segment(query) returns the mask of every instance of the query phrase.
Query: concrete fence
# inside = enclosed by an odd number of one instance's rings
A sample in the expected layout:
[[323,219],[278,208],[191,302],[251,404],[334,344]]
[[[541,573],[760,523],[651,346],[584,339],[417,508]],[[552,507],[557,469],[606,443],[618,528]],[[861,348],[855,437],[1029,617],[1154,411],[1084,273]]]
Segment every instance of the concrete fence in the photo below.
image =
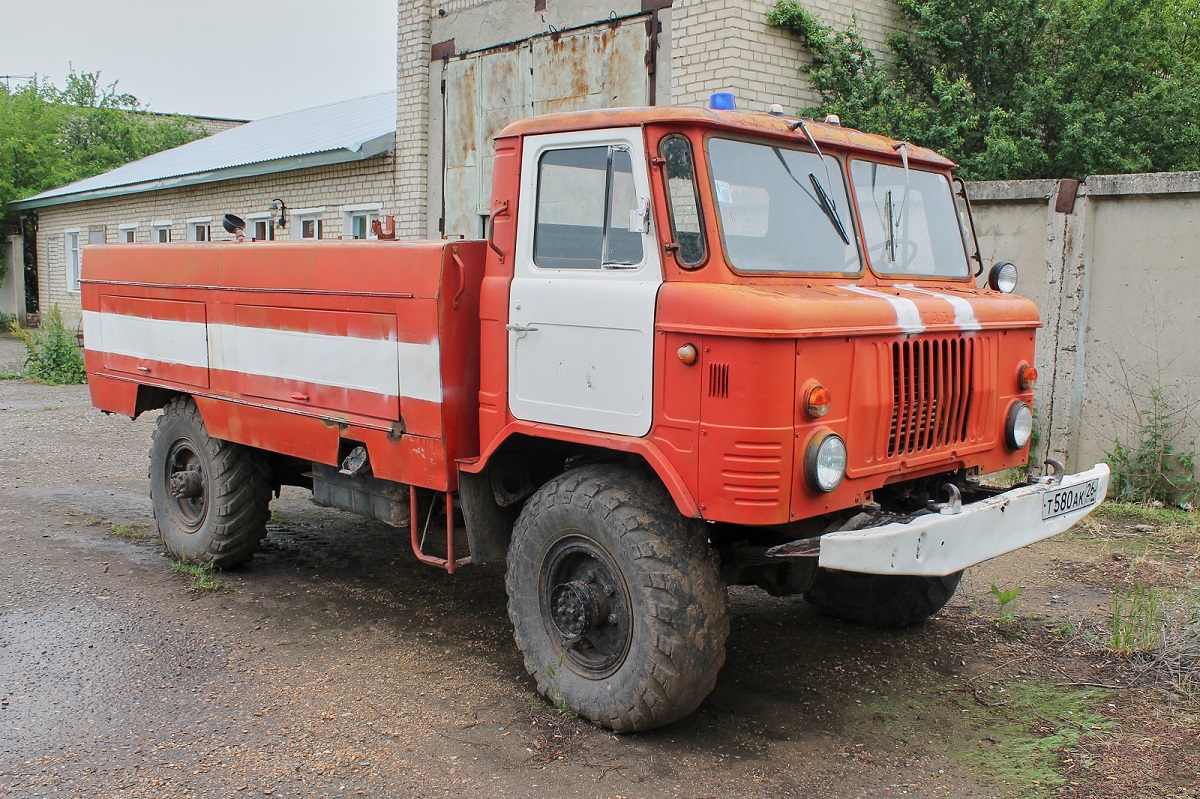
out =
[[1200,172],[1087,177],[1083,182],[1049,180],[975,183],[969,187],[985,267],[1000,259],[1016,262],[1020,271],[1019,291],[1038,303],[1045,327],[1039,332],[1037,417],[1041,436],[1038,458],[1057,457],[1074,469],[1102,460],[1117,441],[1134,445],[1157,393],[1177,450],[1194,454],[1200,429],[1200,321]]

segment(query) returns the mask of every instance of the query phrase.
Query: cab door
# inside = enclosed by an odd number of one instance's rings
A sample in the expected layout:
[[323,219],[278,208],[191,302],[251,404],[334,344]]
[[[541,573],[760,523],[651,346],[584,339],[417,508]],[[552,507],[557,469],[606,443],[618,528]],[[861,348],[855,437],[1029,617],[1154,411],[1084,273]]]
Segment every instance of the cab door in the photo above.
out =
[[662,271],[651,219],[647,165],[640,129],[609,129],[530,137],[524,143],[516,254],[509,304],[509,400],[511,413],[518,419],[631,436],[646,435],[652,422],[654,312]]

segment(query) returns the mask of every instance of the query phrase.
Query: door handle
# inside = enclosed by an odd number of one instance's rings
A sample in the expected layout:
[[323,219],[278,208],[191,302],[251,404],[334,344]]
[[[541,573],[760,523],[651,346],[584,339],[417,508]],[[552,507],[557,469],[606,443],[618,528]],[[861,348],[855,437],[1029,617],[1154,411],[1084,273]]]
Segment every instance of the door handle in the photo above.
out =
[[510,323],[506,325],[506,330],[513,332],[534,332],[539,329],[535,326]]
[[295,392],[291,394],[291,399],[295,401],[307,402],[310,399],[309,395],[305,394],[301,392]]

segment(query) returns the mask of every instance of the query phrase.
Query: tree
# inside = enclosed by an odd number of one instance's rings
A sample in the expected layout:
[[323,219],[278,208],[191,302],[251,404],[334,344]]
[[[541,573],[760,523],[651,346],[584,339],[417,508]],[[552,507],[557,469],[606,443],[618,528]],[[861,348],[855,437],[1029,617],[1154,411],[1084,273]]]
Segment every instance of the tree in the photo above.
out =
[[821,23],[795,0],[778,0],[768,22],[796,33],[814,58],[807,70],[820,98],[820,105],[801,112],[817,116],[835,112],[856,127],[931,146],[962,163],[964,177],[984,179],[1081,177],[1090,174],[1200,169],[1200,0],[897,0],[909,30],[889,36],[887,59],[871,51],[855,29],[837,30]]
[[[99,71],[78,73],[72,69],[62,90],[38,77],[20,87],[0,90],[0,236],[18,231],[19,217],[7,203],[101,173],[131,161],[195,140],[207,134],[192,118],[175,116],[165,117],[148,114],[135,96],[117,91],[117,83],[102,84]],[[36,286],[36,273],[26,283]],[[7,266],[0,263],[0,278]]]

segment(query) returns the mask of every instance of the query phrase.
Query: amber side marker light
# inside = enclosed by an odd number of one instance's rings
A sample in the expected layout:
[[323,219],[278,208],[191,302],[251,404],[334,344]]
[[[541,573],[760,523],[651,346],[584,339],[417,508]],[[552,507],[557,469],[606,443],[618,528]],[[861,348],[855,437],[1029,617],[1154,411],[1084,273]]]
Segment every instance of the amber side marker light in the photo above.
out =
[[689,366],[695,364],[698,358],[698,350],[694,345],[689,343],[682,346],[677,350],[677,356],[682,363]]
[[832,400],[831,393],[824,387],[818,384],[808,390],[805,397],[805,414],[812,419],[817,419],[826,416],[831,408]]
[[1028,364],[1022,364],[1018,372],[1018,379],[1019,387],[1024,391],[1031,390],[1037,382],[1038,374],[1036,368]]

